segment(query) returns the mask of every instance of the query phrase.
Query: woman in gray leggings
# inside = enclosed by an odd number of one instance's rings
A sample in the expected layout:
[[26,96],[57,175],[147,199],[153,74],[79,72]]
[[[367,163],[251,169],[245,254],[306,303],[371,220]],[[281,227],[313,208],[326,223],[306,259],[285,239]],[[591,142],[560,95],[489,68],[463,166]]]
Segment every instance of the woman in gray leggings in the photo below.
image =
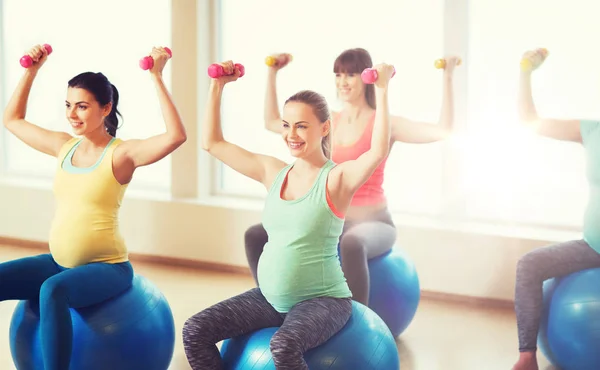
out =
[[543,63],[547,55],[545,50],[540,49],[524,53],[524,59],[530,61],[530,67],[522,70],[520,79],[519,102],[519,117],[540,135],[559,140],[582,143],[588,163],[588,177],[590,184],[590,197],[585,214],[583,230],[583,239],[558,244],[541,248],[528,253],[519,260],[517,268],[515,299],[515,308],[517,319],[520,357],[512,370],[539,370],[536,355],[536,342],[540,324],[543,302],[543,282],[550,278],[563,276],[586,269],[600,267],[600,174],[600,122],[588,120],[561,120],[549,118],[540,118],[536,111],[531,92],[531,73]]

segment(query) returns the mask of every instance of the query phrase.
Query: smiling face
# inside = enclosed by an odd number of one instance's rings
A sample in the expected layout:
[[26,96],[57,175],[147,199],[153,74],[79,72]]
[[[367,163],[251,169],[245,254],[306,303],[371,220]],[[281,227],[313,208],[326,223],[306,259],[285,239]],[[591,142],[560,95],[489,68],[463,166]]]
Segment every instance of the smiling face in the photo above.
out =
[[315,113],[313,107],[309,104],[297,101],[290,101],[284,106],[283,113],[283,123],[282,137],[286,143],[290,151],[291,155],[297,158],[302,158],[314,154],[315,151],[322,151],[323,139],[329,134],[329,121],[323,123]]
[[108,104],[102,108],[92,93],[85,89],[69,87],[67,91],[66,106],[66,116],[70,123],[76,135],[85,135],[100,129],[104,130],[104,118],[110,113],[111,105]]
[[364,98],[371,108],[375,109],[375,97],[373,85],[367,85],[362,82],[361,74],[365,69],[373,66],[371,57],[365,49],[359,48],[345,50],[335,60],[333,70],[335,74],[335,79],[337,94],[338,98],[344,103],[359,104]]
[[351,102],[356,101],[360,99],[364,96],[365,85],[362,81],[360,74],[356,73],[335,73],[335,79],[338,96],[343,102]]

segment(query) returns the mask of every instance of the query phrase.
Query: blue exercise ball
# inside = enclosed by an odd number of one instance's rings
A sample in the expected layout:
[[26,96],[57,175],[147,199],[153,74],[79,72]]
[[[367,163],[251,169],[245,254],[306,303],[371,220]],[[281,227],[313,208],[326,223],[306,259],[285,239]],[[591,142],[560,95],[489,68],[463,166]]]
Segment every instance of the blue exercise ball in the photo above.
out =
[[544,282],[543,293],[544,300],[542,318],[538,338],[538,347],[550,362],[557,367],[564,370],[585,370],[600,369],[600,315],[600,269],[588,269],[571,274],[561,278],[550,279]]
[[[70,309],[73,329],[73,343],[70,370],[131,370],[135,369],[154,370],[167,370],[173,356],[175,341],[175,330],[173,317],[168,302],[159,290],[150,281],[139,275],[135,275],[132,287],[118,296],[97,305],[79,309]],[[18,370],[37,370],[44,369],[39,336],[39,305],[33,301],[20,301],[13,314],[10,326],[10,347],[13,360]]]
[[[400,368],[400,359],[395,341],[385,323],[372,310],[357,302],[353,302],[353,308],[352,315],[344,327],[325,343],[306,352],[304,357],[311,370],[346,370],[351,369],[394,370]],[[270,342],[271,338],[278,328],[274,327],[259,330],[249,334],[225,340],[221,348],[221,354],[226,370],[275,370],[270,350]]]
[[420,285],[418,275],[414,264],[404,251],[395,248],[384,254],[368,261],[370,282],[369,307],[379,315],[388,326],[394,337],[399,336],[407,328],[414,318],[420,301]]

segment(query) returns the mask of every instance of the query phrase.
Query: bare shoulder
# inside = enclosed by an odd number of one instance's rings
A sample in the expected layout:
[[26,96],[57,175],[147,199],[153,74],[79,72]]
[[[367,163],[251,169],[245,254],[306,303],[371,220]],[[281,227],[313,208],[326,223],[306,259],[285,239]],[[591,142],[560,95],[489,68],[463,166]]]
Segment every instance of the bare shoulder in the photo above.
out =
[[122,164],[128,162],[131,149],[137,142],[143,141],[139,139],[131,139],[127,140],[121,139],[115,139],[118,140],[115,148],[113,152],[113,164]]
[[139,139],[129,139],[127,140],[123,139],[117,138],[114,140],[118,141],[118,145],[115,149],[116,152],[118,150],[121,151],[127,150],[137,143],[141,142],[143,140]]
[[144,142],[144,140],[140,139],[124,139],[116,138],[115,141],[117,141],[116,147],[115,147],[114,151],[115,155],[126,155],[132,151],[138,145]]
[[289,165],[289,164],[275,157],[269,156],[264,156],[263,161],[264,159],[265,167],[270,171],[274,171],[278,172],[282,170],[284,168]]
[[277,176],[283,169],[289,165],[289,164],[277,158],[270,156],[262,156],[261,154],[262,158],[261,158],[264,168],[264,176],[263,185],[268,189],[269,189]]

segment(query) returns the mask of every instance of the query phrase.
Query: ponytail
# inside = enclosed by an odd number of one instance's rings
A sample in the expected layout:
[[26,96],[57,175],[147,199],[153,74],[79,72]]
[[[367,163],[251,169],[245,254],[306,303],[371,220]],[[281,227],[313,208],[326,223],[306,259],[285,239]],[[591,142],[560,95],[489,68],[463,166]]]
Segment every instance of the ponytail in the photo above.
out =
[[111,84],[112,92],[112,106],[111,111],[104,121],[105,126],[107,131],[111,136],[116,137],[116,132],[118,128],[118,116],[122,117],[120,112],[118,110],[119,94],[117,88]]
[[331,159],[331,133],[329,132],[326,136],[322,138],[322,141],[321,146],[324,154],[326,158]]

